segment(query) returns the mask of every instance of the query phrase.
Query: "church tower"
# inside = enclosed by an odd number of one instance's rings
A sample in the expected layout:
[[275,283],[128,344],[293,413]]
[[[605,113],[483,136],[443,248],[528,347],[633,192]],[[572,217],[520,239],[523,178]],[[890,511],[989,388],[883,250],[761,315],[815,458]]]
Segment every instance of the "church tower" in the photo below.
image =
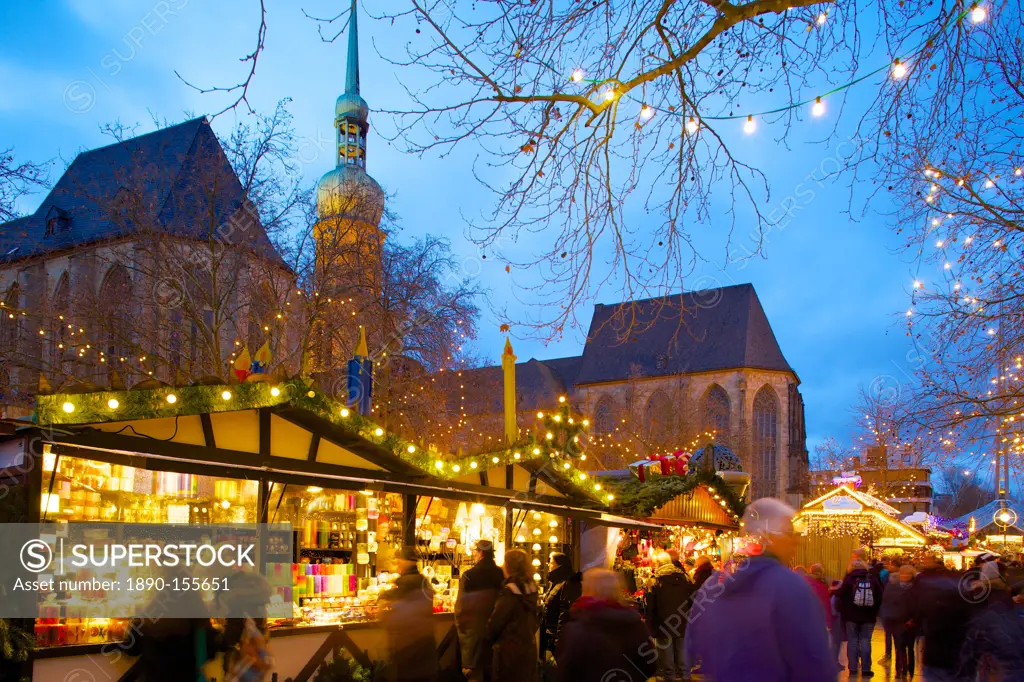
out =
[[336,129],[336,167],[321,177],[317,187],[317,223],[314,229],[318,252],[317,262],[319,267],[328,269],[344,261],[361,261],[373,272],[379,271],[381,251],[385,235],[379,226],[383,215],[385,198],[382,188],[366,171],[367,143],[369,107],[360,94],[357,0],[352,0],[348,39],[347,69],[345,91],[336,101],[334,125]]

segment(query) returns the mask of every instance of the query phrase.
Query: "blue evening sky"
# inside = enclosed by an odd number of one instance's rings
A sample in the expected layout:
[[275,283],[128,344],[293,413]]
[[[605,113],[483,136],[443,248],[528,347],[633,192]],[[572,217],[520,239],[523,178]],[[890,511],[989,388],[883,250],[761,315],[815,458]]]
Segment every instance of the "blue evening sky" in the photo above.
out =
[[[777,143],[778,132],[762,122],[756,136],[735,135],[732,150],[767,173],[772,191],[769,208],[799,205],[788,225],[769,234],[765,257],[723,268],[724,253],[714,235],[729,224],[725,214],[698,230],[698,240],[708,245],[707,257],[719,264],[703,267],[687,289],[750,282],[754,284],[784,353],[800,377],[807,408],[808,448],[830,434],[846,439],[857,385],[880,381],[886,389],[906,382],[912,369],[901,313],[907,308],[914,266],[894,251],[898,241],[879,212],[846,214],[850,190],[847,181],[822,179],[850,149],[838,147],[852,131],[853,117],[841,119],[837,139],[824,143],[842,103],[831,100],[826,117],[806,120],[787,147]],[[13,145],[19,157],[36,160],[56,158],[55,177],[78,151],[110,143],[98,127],[107,122],[142,123],[139,132],[153,130],[152,115],[177,121],[186,113],[218,112],[225,99],[192,91],[175,76],[175,70],[201,85],[236,83],[243,73],[238,58],[251,51],[259,6],[237,0],[41,0],[29,3],[4,3],[0,11],[0,148]],[[483,261],[465,235],[465,215],[476,215],[490,204],[490,196],[475,183],[469,168],[476,151],[469,146],[448,158],[407,156],[371,132],[368,171],[391,193],[403,227],[399,240],[426,233],[445,235],[466,265],[487,288],[478,352],[498,360],[502,345],[498,319],[490,307],[521,307],[502,264],[493,258]],[[322,44],[315,24],[301,14],[329,15],[343,8],[341,0],[270,1],[267,45],[249,99],[255,109],[269,113],[280,98],[288,97],[302,143],[303,170],[310,182],[333,166],[333,106],[344,84],[345,44]],[[362,14],[362,92],[372,108],[401,108],[405,100],[401,73],[378,56],[377,49],[395,56],[412,33],[371,20]],[[581,352],[585,329],[548,344],[526,340],[513,341],[520,359],[560,357]],[[874,96],[876,86],[869,81],[848,92],[847,108],[864,107]],[[224,135],[237,119],[229,112],[213,124]],[[602,291],[601,303],[619,301],[613,291]],[[22,207],[29,212],[42,200],[38,194]],[[589,321],[590,310],[581,310],[578,317]]]

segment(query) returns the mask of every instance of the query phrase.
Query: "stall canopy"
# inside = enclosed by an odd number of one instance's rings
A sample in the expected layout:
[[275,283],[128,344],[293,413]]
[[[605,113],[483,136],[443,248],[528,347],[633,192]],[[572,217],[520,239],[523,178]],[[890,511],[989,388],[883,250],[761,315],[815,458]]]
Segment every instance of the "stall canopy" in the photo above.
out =
[[1024,520],[1020,517],[1024,508],[1014,500],[995,500],[957,519],[955,523],[968,529],[969,535],[983,534],[990,540],[1021,543],[1024,536]]

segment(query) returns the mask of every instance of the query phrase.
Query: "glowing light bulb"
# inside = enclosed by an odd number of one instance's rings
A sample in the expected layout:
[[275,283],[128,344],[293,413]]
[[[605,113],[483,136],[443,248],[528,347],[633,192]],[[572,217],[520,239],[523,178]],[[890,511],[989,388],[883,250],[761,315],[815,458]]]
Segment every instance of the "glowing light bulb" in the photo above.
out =
[[175,404],[177,402],[177,398],[175,394],[167,394],[166,399],[167,403],[171,404]]
[[607,101],[611,101],[615,99],[617,93],[614,88],[609,88],[611,89],[606,90],[604,96]]
[[607,499],[609,502],[614,500],[614,495],[612,494],[608,494],[607,497]]
[[819,25],[823,25],[827,20],[827,13],[823,13],[818,14],[817,20],[817,24]]
[[[645,121],[650,120],[653,116],[655,112],[653,108],[647,105],[643,105],[640,111],[639,115],[640,119]],[[562,395],[559,400],[560,403],[564,403],[566,398]]]
[[567,470],[570,469],[571,465],[568,461],[563,464],[563,468]]
[[230,391],[224,390],[221,394],[221,398],[226,401],[230,400],[232,397],[232,395]]
[[988,179],[984,184],[985,189],[986,188],[990,188],[994,187],[995,183],[990,179]]
[[435,468],[441,471],[444,467],[444,462],[439,460],[435,462]]
[[347,408],[341,408],[340,413],[341,417],[346,418],[350,416],[350,410]]
[[566,402],[566,398],[563,394],[562,396],[559,396],[559,403],[564,403]]
[[517,452],[513,454],[514,458],[514,459],[518,460],[521,458],[521,454]]
[[688,133],[693,134],[697,132],[699,127],[699,123],[694,117],[690,117],[686,124],[686,129]]
[[534,573],[533,576],[533,578],[535,582],[539,582],[541,579],[541,577],[539,573]]
[[416,448],[414,445],[410,444],[407,448],[407,452],[411,454],[416,452]]
[[117,399],[111,398],[107,403],[108,408],[112,410],[116,410],[119,406],[119,402]]
[[558,542],[558,537],[554,535],[551,535],[548,539],[549,543],[552,544],[557,544]]
[[382,428],[378,427],[379,428],[376,428],[374,432],[377,437],[380,437],[384,435],[384,431]]
[[570,79],[574,82],[579,82],[583,80],[584,76],[584,72],[581,68],[576,68],[573,72]]
[[457,464],[453,466],[453,471],[456,473],[458,473],[461,469],[460,465],[457,465]]
[[69,402],[65,402],[62,406],[63,411],[68,414],[72,413],[75,409],[74,405]]
[[914,281],[914,289],[920,289],[923,287],[923,283],[920,281]]
[[1004,511],[1000,514],[999,518],[1001,522],[1005,524],[1009,523],[1011,517],[1009,513],[1005,511]]
[[470,468],[472,469],[476,469],[478,466],[476,462],[474,461],[470,463]]
[[541,562],[539,558],[534,558],[531,563],[532,563],[532,566],[537,567],[541,566]]
[[531,530],[533,536],[539,536],[541,535],[541,531],[539,528],[535,528]]
[[816,117],[820,117],[824,115],[825,111],[825,105],[821,98],[822,97],[817,97],[812,107],[812,115]]
[[756,130],[756,123],[752,116],[753,115],[749,115],[744,125],[743,129],[746,134],[753,134]]
[[558,521],[553,519],[549,522],[549,527],[552,528],[557,528],[558,526]]
[[535,551],[540,551],[542,546],[538,543],[534,543],[532,546],[532,550]]
[[900,79],[904,77],[907,73],[907,69],[906,65],[897,58],[894,61],[892,69],[892,77],[895,79]]
[[985,21],[987,17],[987,10],[983,6],[977,5],[972,8],[970,15],[972,22],[976,23],[981,23]]
[[272,387],[270,391],[271,395],[274,397],[278,397],[280,394],[280,389],[277,387]]
[[494,464],[498,464],[500,460],[499,457],[496,456],[492,458],[492,463]]

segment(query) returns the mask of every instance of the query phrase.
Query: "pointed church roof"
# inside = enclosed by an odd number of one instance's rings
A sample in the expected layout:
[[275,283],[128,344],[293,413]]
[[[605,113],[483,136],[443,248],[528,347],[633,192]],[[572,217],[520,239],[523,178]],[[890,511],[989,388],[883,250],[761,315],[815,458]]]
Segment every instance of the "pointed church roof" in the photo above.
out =
[[744,368],[772,370],[793,373],[780,348],[752,284],[741,284],[732,286],[636,301],[596,306],[576,383],[581,385],[623,380],[631,376],[650,377]]
[[[218,237],[228,243],[247,246],[267,258],[284,265],[251,207],[247,207],[245,193],[208,121],[198,118],[77,155],[34,214],[0,225],[0,262],[11,262],[127,237],[140,231],[155,231],[182,237],[209,238],[210,225],[217,225]],[[64,219],[48,233],[48,218],[58,214]]]
[[368,123],[369,107],[365,100],[361,97],[360,90],[359,46],[358,29],[358,9],[357,0],[352,0],[348,32],[348,39],[345,90],[337,99],[335,119],[336,123],[342,119],[355,119],[364,124]]
[[359,65],[358,36],[357,5],[357,0],[353,0],[352,4],[348,42],[346,82],[345,92],[349,94],[360,95]]

